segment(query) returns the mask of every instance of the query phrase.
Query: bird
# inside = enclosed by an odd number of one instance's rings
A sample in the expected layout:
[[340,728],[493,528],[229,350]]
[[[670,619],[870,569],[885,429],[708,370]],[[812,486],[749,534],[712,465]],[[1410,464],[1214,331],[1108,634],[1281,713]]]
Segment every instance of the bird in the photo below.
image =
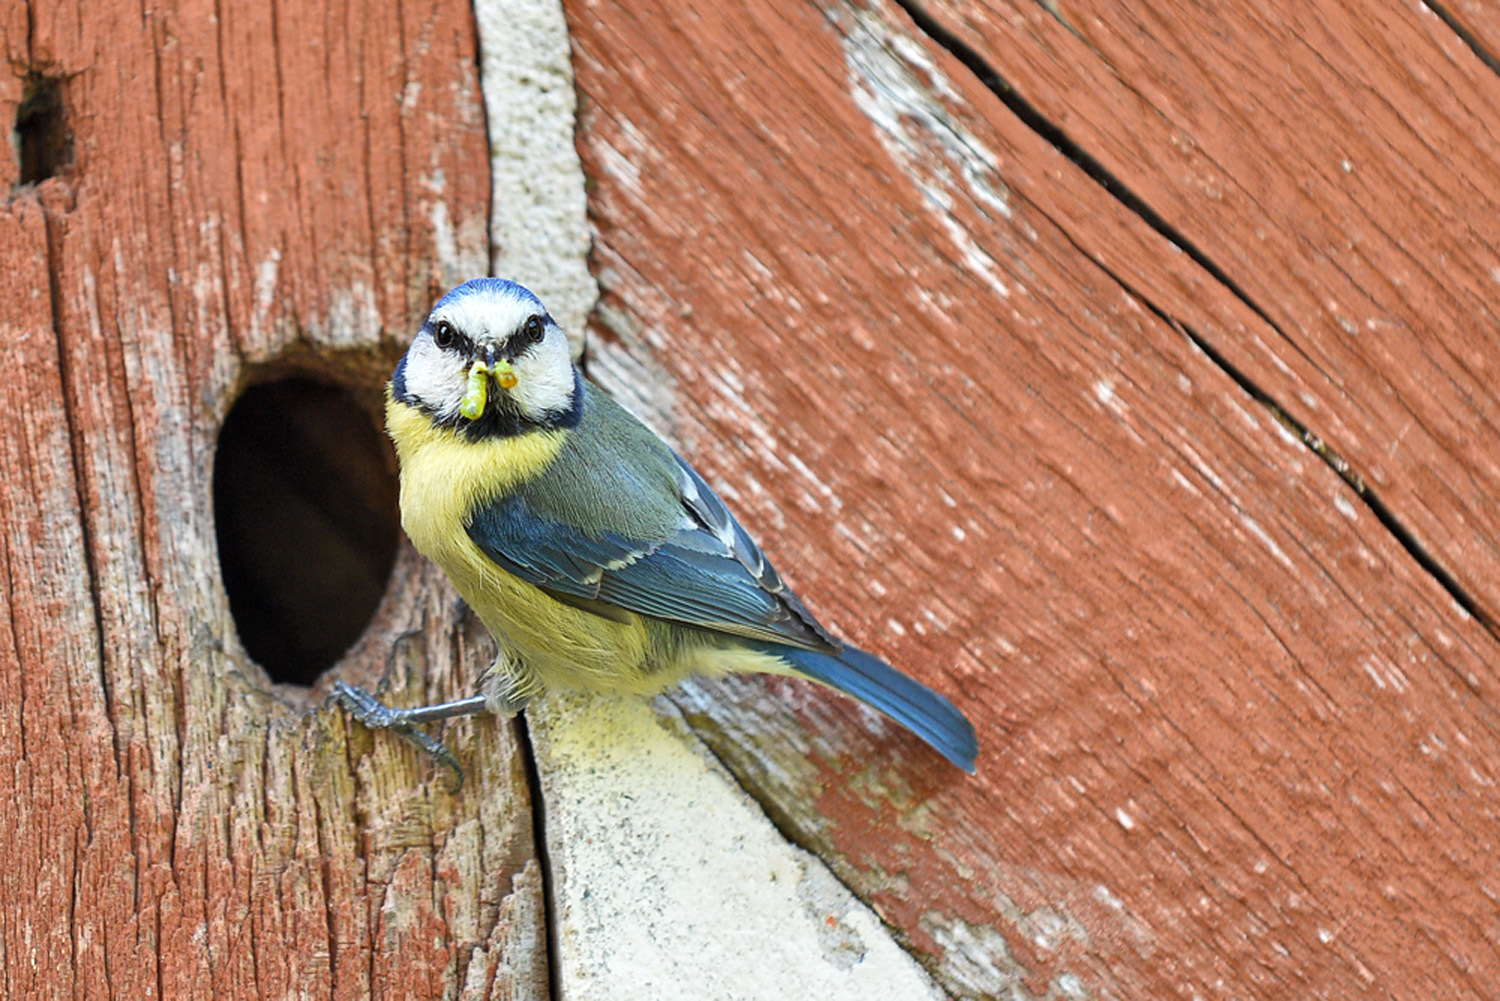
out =
[[837,637],[821,625],[702,476],[660,437],[585,377],[573,362],[568,337],[537,296],[517,282],[481,277],[461,284],[437,301],[386,385],[386,424],[399,461],[400,523],[417,550],[440,567],[495,639],[498,655],[479,683],[479,695],[407,710],[387,706],[364,689],[338,681],[333,698],[366,727],[394,730],[454,769],[461,786],[462,770],[448,748],[419,728],[425,723],[487,711],[509,717],[546,689],[648,695],[694,675],[757,672],[810,678],[863,702],[901,724],[962,770],[974,774],[978,743],[972,722],[944,696]]

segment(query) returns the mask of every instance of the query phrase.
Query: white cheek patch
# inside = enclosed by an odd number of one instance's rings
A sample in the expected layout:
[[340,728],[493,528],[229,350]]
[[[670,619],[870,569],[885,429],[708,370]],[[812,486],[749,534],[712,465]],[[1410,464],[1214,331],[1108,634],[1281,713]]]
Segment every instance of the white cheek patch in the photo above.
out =
[[517,385],[509,391],[524,416],[534,419],[572,409],[575,386],[569,344],[556,324],[550,325],[544,340],[516,358],[514,363]]
[[439,417],[446,418],[456,414],[466,388],[466,369],[461,358],[455,354],[438,349],[430,337],[422,336],[409,348],[404,373],[405,386],[407,393],[434,411]]

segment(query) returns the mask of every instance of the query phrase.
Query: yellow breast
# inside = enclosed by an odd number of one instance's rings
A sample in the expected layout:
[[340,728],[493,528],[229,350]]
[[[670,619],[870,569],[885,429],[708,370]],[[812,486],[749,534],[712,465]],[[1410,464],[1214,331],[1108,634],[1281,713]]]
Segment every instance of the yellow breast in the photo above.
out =
[[541,473],[556,457],[564,442],[561,430],[470,442],[450,428],[439,427],[420,411],[394,399],[388,386],[386,408],[387,428],[394,442],[401,468],[400,499],[402,525],[418,551],[442,567],[468,602],[482,613],[481,591],[496,584],[497,571],[469,537],[467,519],[477,507],[504,496],[522,482]]
[[403,525],[419,550],[446,567],[446,561],[437,556],[456,535],[473,548],[465,530],[465,520],[476,507],[504,496],[522,482],[541,474],[557,457],[565,438],[561,429],[471,442],[450,428],[439,427],[418,410],[394,399],[388,386],[386,406],[387,428],[395,444],[401,468],[401,502]]
[[662,682],[647,684],[642,672],[647,652],[645,626],[637,620],[623,625],[559,603],[532,585],[498,568],[467,534],[470,515],[477,507],[497,500],[549,467],[563,447],[565,431],[542,431],[472,442],[448,428],[438,427],[423,413],[392,398],[388,387],[386,408],[387,428],[395,444],[401,467],[400,500],[402,525],[418,551],[439,565],[497,640],[544,686],[591,690],[635,691],[659,688]]

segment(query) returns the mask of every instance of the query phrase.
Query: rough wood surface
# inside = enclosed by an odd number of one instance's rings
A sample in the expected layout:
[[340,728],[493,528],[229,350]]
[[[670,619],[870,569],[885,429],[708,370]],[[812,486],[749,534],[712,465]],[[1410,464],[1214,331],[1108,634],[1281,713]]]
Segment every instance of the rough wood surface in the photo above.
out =
[[[931,13],[1162,218],[1179,240],[1218,266],[1264,318],[1203,329],[1205,339],[1289,414],[1333,448],[1430,556],[1456,580],[1488,621],[1500,621],[1500,462],[1496,462],[1497,391],[1495,246],[1500,246],[1500,92],[1495,70],[1420,3],[1378,7],[1335,1],[1272,8],[1157,5],[1138,9],[1084,0],[1050,14],[1033,3],[932,4]],[[1151,302],[1177,316],[1179,293],[1150,284]],[[1109,260],[1109,247],[1096,241],[1080,244],[1089,253]]]
[[[298,691],[273,688],[238,647],[217,570],[210,483],[217,427],[246,381],[301,370],[347,385],[374,410],[381,380],[434,292],[485,268],[488,169],[471,12],[447,1],[306,6],[187,1],[166,5],[49,2],[10,6],[0,20],[9,74],[0,74],[0,108],[13,120],[30,72],[60,80],[74,152],[62,176],[14,190],[0,214],[0,255],[7,277],[0,316],[3,602],[0,626],[0,764],[10,805],[0,812],[0,991],[7,997],[530,997],[547,990],[541,883],[522,764],[509,729],[473,728],[469,796],[450,798],[426,762],[397,742],[373,740]],[[478,638],[450,631],[452,592],[407,549],[373,625],[339,666],[345,678],[378,682],[395,638],[413,629],[387,673],[399,696],[414,701],[463,692],[486,650]],[[17,166],[4,156],[0,184],[11,190]]]
[[[1333,448],[1484,610],[1494,605],[1493,338],[1493,104],[1500,87],[1464,44],[1420,7],[1235,8],[1034,6],[967,8],[949,27],[1199,252],[1186,255],[1005,105],[975,74],[890,3],[617,4],[569,3],[603,305],[592,361],[606,382],[645,376],[675,393],[674,431],[821,616],[956,699],[978,722],[984,746],[977,779],[956,775],[917,742],[827,694],[778,679],[693,686],[680,701],[720,754],[790,834],[821,852],[960,996],[1141,997],[1468,997],[1500,990],[1496,937],[1496,641],[1378,520],[1369,503],[1276,414],[1289,414]],[[1270,400],[1254,397],[1219,359],[1251,378]]]

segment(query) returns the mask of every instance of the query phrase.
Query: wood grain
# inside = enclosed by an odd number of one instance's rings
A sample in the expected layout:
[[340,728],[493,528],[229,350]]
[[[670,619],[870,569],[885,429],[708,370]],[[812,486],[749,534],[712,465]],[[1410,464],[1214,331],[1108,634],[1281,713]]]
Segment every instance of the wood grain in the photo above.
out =
[[[11,116],[24,96],[24,71],[60,80],[75,154],[60,176],[13,191],[0,220],[0,254],[9,276],[0,313],[5,476],[0,495],[6,572],[0,686],[0,755],[16,809],[0,811],[0,992],[10,997],[536,996],[547,989],[541,882],[522,762],[511,730],[482,726],[468,739],[470,796],[452,798],[424,760],[398,742],[373,740],[304,691],[273,687],[239,647],[218,574],[210,485],[217,428],[245,384],[297,370],[342,384],[373,408],[393,359],[437,291],[485,267],[488,171],[471,12],[459,3],[350,3],[316,7],[187,1],[166,5],[35,3],[0,18],[8,63],[0,101]],[[487,641],[452,627],[452,591],[407,548],[373,624],[337,670],[355,681],[387,680],[410,701],[462,692],[488,652]]]
[[[1375,7],[1333,0],[1308,6],[1210,9],[1186,4],[1135,9],[1085,2],[1061,5],[1055,17],[1033,3],[931,4],[931,12],[1164,220],[1175,235],[1223,270],[1264,322],[1210,325],[1201,331],[1216,350],[1343,459],[1492,623],[1500,619],[1500,526],[1492,500],[1500,486],[1494,446],[1497,427],[1494,246],[1500,245],[1500,78],[1452,30],[1421,4]],[[1143,287],[1155,305],[1179,317],[1181,296],[1173,287]],[[1111,247],[1092,241],[1081,246],[1098,260],[1112,259]]]
[[[649,371],[677,394],[672,429],[821,617],[956,699],[983,735],[979,777],[965,780],[915,741],[848,703],[786,680],[691,686],[680,701],[718,752],[790,834],[825,855],[958,996],[1283,997],[1486,996],[1500,983],[1494,935],[1496,641],[1397,542],[1353,489],[1179,328],[1188,325],[1349,454],[1404,518],[1423,490],[1406,476],[1419,467],[1455,486],[1412,523],[1455,575],[1482,595],[1492,513],[1479,508],[1495,452],[1490,436],[1410,428],[1395,459],[1373,453],[1395,416],[1333,397],[1360,379],[1396,398],[1422,380],[1435,382],[1452,427],[1483,426],[1491,345],[1453,319],[1485,301],[1482,221],[1462,239],[1444,220],[1461,216],[1449,176],[1485,200],[1489,181],[1410,134],[1362,147],[1353,176],[1405,220],[1408,265],[1382,282],[1373,256],[1328,299],[1346,251],[1323,246],[1309,271],[1292,211],[1208,236],[1215,214],[1201,209],[1202,245],[1264,313],[1166,240],[1017,117],[967,69],[888,3],[655,5],[569,4],[605,318],[591,350],[604,378]],[[1328,157],[1361,137],[1359,107],[1384,115],[1389,86],[1332,88],[1317,121],[1255,120],[1260,157],[1221,166],[1217,186],[1262,184],[1269,205],[1355,206],[1328,193],[1348,176],[1334,157],[1313,186],[1274,155],[1283,143],[1318,142]],[[1203,59],[1192,108],[1223,116],[1300,77],[1286,37],[1236,61]],[[1115,148],[1081,130],[1076,137],[1147,196],[1211,201],[1189,172],[1161,168],[1174,149],[1161,131],[1123,146],[1131,118],[1117,111]],[[1474,74],[1461,98],[1435,71],[1405,77],[1407,103],[1431,97],[1478,126],[1490,82]],[[1435,347],[1410,357],[1363,320],[1375,316],[1409,339],[1421,308]],[[1348,12],[1360,46],[1407,37],[1385,19]],[[1121,99],[1149,86],[1143,58],[1118,72]],[[1077,112],[1060,99],[1045,110],[1070,130]],[[1004,50],[1037,74],[1040,47]],[[1439,295],[1437,254],[1459,273]],[[1220,44],[1201,23],[1183,48]],[[1050,55],[1076,74],[1087,60]],[[1343,315],[1359,333],[1333,335]]]
[[1462,0],[1454,4],[1446,4],[1430,8],[1447,22],[1476,56],[1493,70],[1500,73],[1500,13],[1491,6],[1472,0]]

